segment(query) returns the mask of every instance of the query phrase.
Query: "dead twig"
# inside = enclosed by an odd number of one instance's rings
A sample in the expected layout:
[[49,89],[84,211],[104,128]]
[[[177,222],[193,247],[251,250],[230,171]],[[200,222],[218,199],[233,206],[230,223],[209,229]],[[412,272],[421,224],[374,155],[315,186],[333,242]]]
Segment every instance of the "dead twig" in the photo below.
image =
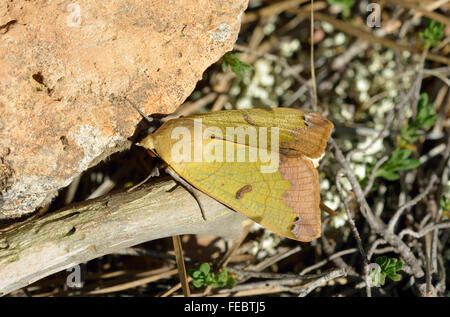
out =
[[421,238],[427,234],[427,233],[432,231],[434,230],[438,230],[448,228],[450,228],[450,222],[443,222],[445,223],[434,224],[426,227],[418,232],[416,232],[410,229],[406,229],[402,230],[399,234],[399,237],[402,238],[406,235],[409,235],[415,238]]
[[384,156],[377,162],[372,170],[368,180],[367,184],[364,189],[364,195],[367,196],[371,189],[374,183],[376,177],[376,173],[379,169],[389,158],[388,156]]
[[371,292],[369,280],[370,279],[369,272],[369,262],[367,256],[363,247],[361,239],[352,216],[347,202],[343,194],[342,187],[340,179],[342,170],[337,172],[336,179],[336,187],[343,203],[347,216],[349,225],[350,225],[352,233],[357,243],[358,248],[361,255],[363,259],[364,271],[364,279],[366,282],[366,293],[368,297],[371,297]]
[[303,288],[299,291],[299,297],[304,297],[310,293],[315,289],[320,286],[329,281],[335,279],[339,277],[342,277],[347,275],[347,273],[345,269],[337,269],[320,278]]
[[335,253],[328,258],[320,261],[315,264],[308,267],[304,269],[300,272],[300,275],[305,276],[305,274],[320,268],[328,263],[333,260],[341,257],[348,254],[352,254],[358,251],[358,249],[356,248],[351,248],[345,250],[339,251]]
[[405,210],[413,206],[414,206],[425,197],[428,195],[432,188],[433,188],[434,184],[438,178],[436,174],[433,174],[425,190],[414,198],[415,199],[410,200],[399,208],[392,217],[388,224],[387,230],[393,233],[396,225],[399,219]]
[[[155,239],[182,234],[212,234],[233,237],[240,234],[241,224],[245,217],[229,209],[203,194],[199,194],[204,205],[208,206],[207,221],[202,219],[197,203],[187,191],[172,181],[162,180],[150,185],[144,185],[130,193],[116,193],[66,207],[59,212],[54,212],[36,220],[19,225],[8,231],[2,233],[2,247],[0,251],[0,291],[3,295],[27,285],[46,276],[108,253]],[[166,208],[161,208],[162,203]]]
[[174,235],[176,236],[172,236],[172,238],[177,265],[179,276],[180,282],[182,287],[183,293],[185,297],[190,297],[190,291],[188,279],[185,266],[182,246],[181,241],[181,239],[179,235]]

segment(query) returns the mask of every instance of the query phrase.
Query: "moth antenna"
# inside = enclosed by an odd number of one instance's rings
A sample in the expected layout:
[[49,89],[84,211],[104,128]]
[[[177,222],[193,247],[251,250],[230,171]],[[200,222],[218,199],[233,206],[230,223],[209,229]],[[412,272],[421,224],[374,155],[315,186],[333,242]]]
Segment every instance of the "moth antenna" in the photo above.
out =
[[124,99],[130,103],[133,107],[134,109],[138,111],[138,112],[147,122],[151,123],[153,122],[153,118],[148,117],[148,116],[141,111],[135,103],[128,99],[129,98],[124,97]]

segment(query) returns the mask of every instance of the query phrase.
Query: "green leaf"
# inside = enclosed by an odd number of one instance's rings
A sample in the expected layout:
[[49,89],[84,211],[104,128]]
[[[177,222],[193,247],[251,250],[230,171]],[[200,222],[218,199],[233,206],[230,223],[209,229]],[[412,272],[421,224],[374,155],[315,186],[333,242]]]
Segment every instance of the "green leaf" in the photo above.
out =
[[438,116],[437,114],[432,114],[436,106],[433,103],[429,104],[428,101],[429,99],[427,93],[422,93],[418,101],[416,118],[411,118],[408,120],[408,124],[403,126],[401,130],[399,145],[406,148],[411,145],[417,140],[420,135],[419,131],[429,129],[434,125],[436,120]]
[[205,279],[204,284],[205,282],[205,285],[209,286],[213,284],[214,282],[214,276],[215,278],[214,274],[208,274]]
[[205,262],[206,263],[202,263],[199,268],[199,272],[200,271],[205,274],[208,274],[210,271],[210,266],[209,264]]
[[381,256],[383,257],[377,257],[376,261],[376,265],[377,263],[380,267],[384,267],[385,266],[387,262],[387,257],[385,256]]
[[396,172],[384,170],[381,169],[377,171],[376,174],[377,177],[381,177],[389,181],[394,181],[398,179],[399,179],[399,175]]
[[253,66],[250,65],[244,62],[240,61],[238,57],[240,55],[237,53],[231,53],[229,52],[224,55],[222,59],[222,71],[223,69],[224,73],[229,66],[231,69],[237,76],[240,80],[243,80],[243,73],[247,72],[253,69]]
[[230,277],[227,281],[225,287],[230,288],[231,288],[236,284],[236,280],[234,278]]
[[204,280],[193,280],[192,283],[194,287],[199,288],[203,286],[204,286],[203,281]]
[[423,129],[428,128],[434,125],[435,121],[437,118],[437,114],[431,114],[435,107],[434,103],[428,104],[428,94],[423,92],[420,96],[418,103],[418,111],[417,116],[415,122],[413,122],[415,128],[418,129]]
[[404,164],[398,167],[398,170],[409,170],[417,168],[420,164],[419,160],[413,159],[408,159],[403,162]]
[[342,16],[345,20],[346,19],[350,16],[351,12],[351,9],[354,5],[355,1],[353,0],[327,0],[327,3],[330,5],[335,5],[339,7],[340,7]]
[[444,35],[444,24],[440,23],[437,22],[433,20],[429,20],[426,28],[421,32],[420,31],[420,36],[423,40],[426,47],[428,47],[435,46],[439,44]]
[[440,206],[442,210],[441,218],[442,217],[449,217],[450,215],[450,199],[448,198],[444,195],[442,195],[440,201]]
[[410,158],[412,151],[407,149],[396,148],[389,160],[380,167],[375,174],[377,177],[381,177],[389,181],[397,180],[399,177],[398,172],[401,171],[417,168],[420,164],[418,160]]
[[399,281],[401,278],[402,277],[398,274],[392,274],[394,275],[389,275],[389,278],[394,281]]
[[[397,272],[401,270],[403,267],[403,263],[397,259],[395,258],[389,258],[385,256],[381,256],[383,257],[378,257],[376,260],[376,264],[378,264],[380,268],[379,276],[380,284],[380,285],[384,285],[386,280],[386,278],[388,278],[394,281],[398,281],[402,278],[401,277]],[[371,272],[372,280],[375,280],[375,276],[376,272],[375,270]]]
[[[403,263],[400,261],[398,261],[395,267],[395,271],[398,271],[402,269],[403,267]],[[396,258],[395,260],[397,260]]]
[[381,272],[380,279],[380,285],[384,285],[385,283],[386,275],[382,273]]
[[221,283],[226,283],[227,280],[229,276],[228,270],[224,269],[223,269],[221,273],[219,273],[217,277],[217,281]]
[[205,262],[201,264],[198,270],[193,269],[189,270],[189,274],[193,279],[192,283],[195,287],[210,286],[215,287],[233,286],[236,282],[227,269],[225,267],[219,274],[215,274],[210,272],[211,268],[209,264]]
[[[225,267],[217,276],[215,283],[213,286],[216,287],[223,287],[229,285],[234,285],[235,281],[232,277],[228,270]],[[230,282],[230,280],[233,280],[233,282]]]

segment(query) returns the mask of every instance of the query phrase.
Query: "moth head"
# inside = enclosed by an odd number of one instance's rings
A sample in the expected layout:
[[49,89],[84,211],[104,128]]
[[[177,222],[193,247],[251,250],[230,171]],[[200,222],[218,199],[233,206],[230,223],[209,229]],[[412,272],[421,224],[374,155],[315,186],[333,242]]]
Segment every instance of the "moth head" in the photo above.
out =
[[153,135],[151,134],[147,136],[142,140],[137,144],[149,150],[154,150],[155,148],[155,140]]

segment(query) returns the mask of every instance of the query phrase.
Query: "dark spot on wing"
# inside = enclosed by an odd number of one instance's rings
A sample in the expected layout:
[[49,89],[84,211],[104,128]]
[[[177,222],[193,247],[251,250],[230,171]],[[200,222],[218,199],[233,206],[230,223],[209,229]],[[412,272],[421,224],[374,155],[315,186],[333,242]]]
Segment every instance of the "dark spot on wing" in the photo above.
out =
[[245,121],[251,125],[256,126],[257,126],[257,123],[253,122],[250,117],[246,114],[244,114],[244,117],[243,115]]
[[244,195],[245,194],[252,191],[252,186],[250,185],[246,185],[244,186],[236,192],[236,199],[242,199]]

